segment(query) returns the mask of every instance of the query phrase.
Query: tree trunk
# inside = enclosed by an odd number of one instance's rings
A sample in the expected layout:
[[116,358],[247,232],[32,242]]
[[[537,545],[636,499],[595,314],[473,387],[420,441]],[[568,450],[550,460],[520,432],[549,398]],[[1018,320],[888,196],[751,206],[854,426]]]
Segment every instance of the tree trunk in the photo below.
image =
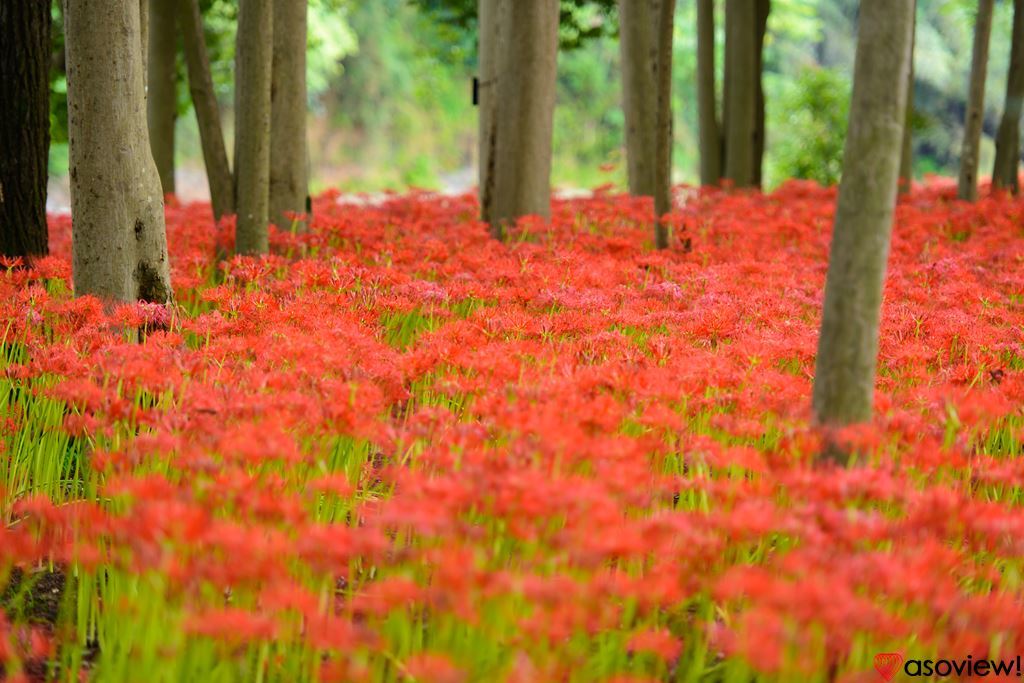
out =
[[655,245],[659,250],[669,247],[669,227],[663,217],[672,210],[671,180],[673,136],[671,93],[674,19],[676,0],[659,0],[658,12],[654,15],[657,20],[656,40],[657,54],[655,83],[657,90],[655,158],[655,191],[654,198],[656,219],[655,226]]
[[508,8],[508,0],[478,0],[478,39],[479,71],[478,80],[479,194],[482,221],[491,223],[493,211],[497,134],[497,88],[500,58],[505,49],[502,42],[506,33],[501,28],[506,24],[501,13]]
[[149,0],[138,0],[139,10],[140,22],[139,40],[141,49],[144,91],[148,86],[148,57],[149,35]]
[[93,294],[107,301],[135,301],[168,302],[172,299],[160,179],[150,151],[145,106],[143,51],[140,36],[140,8],[137,0],[109,0],[101,4],[86,0],[65,0],[64,8],[67,61],[72,227],[73,276],[76,295]]
[[962,143],[958,185],[958,197],[962,200],[974,202],[977,198],[977,178],[981,138],[984,115],[984,97],[994,0],[978,0],[972,56],[967,107],[964,124],[964,137]]
[[754,82],[755,92],[754,156],[753,163],[753,186],[761,188],[763,176],[763,160],[766,141],[766,110],[763,83],[763,58],[764,46],[771,6],[770,0],[757,0],[754,43],[755,57]]
[[234,187],[221,125],[220,113],[213,84],[203,30],[203,24],[197,0],[178,0],[178,20],[181,27],[191,96],[197,119],[214,216],[217,221],[225,215],[234,213]]
[[499,75],[498,66],[503,49],[500,43],[503,35],[501,13],[506,4],[503,0],[478,0],[478,38],[479,72],[478,80],[479,196],[481,211],[481,220],[490,223],[492,219],[495,170],[495,155],[497,140],[497,84]]
[[1024,0],[1014,0],[1014,11],[1010,62],[1007,80],[1006,99],[1003,112],[996,139],[996,153],[992,181],[993,187],[1009,188],[1015,195],[1019,190],[1018,175],[1018,167],[1020,155],[1019,124],[1024,104]]
[[880,311],[897,188],[911,54],[913,3],[888,0],[862,0],[848,132],[845,144],[843,170],[836,209],[813,391],[814,412],[820,424],[843,425],[871,420]]
[[913,149],[912,124],[914,112],[914,53],[916,26],[916,0],[910,0],[913,7],[912,12],[911,45],[911,57],[908,75],[907,92],[907,101],[901,151],[899,179],[899,187],[900,193],[906,193],[910,191],[913,179]]
[[656,165],[658,100],[657,95],[656,73],[658,57],[657,32],[660,0],[619,0],[620,44],[628,183],[630,194],[637,196],[654,196],[656,192]]
[[49,136],[49,84],[51,9],[49,0],[20,0],[0,3],[0,151],[0,229],[0,255],[11,257],[29,257],[48,253],[46,209]]
[[497,131],[492,226],[492,233],[501,239],[505,226],[526,215],[537,215],[547,218],[550,213],[550,173],[559,25],[559,0],[502,0],[509,3],[506,29],[508,36],[499,64]]
[[[270,218],[280,229],[289,230],[294,220],[287,214],[305,214],[308,194],[308,154],[306,128],[307,102],[306,69],[307,27],[307,0],[274,0],[273,19],[273,53],[271,107],[269,202]],[[306,219],[300,219],[294,224],[297,231],[306,232]]]
[[152,152],[159,174],[164,194],[174,194],[175,190],[175,126],[177,115],[177,70],[176,66],[177,46],[175,0],[149,0],[150,29],[148,39],[147,80],[147,118]]
[[239,6],[238,30],[236,48],[235,157],[235,201],[237,213],[236,236],[236,251],[240,254],[262,254],[268,252],[270,132],[273,0],[241,0]]
[[721,168],[721,142],[716,103],[715,68],[715,39],[714,0],[697,0],[697,82],[700,152],[700,173],[702,185],[716,185],[720,182]]
[[749,0],[726,0],[726,58],[727,62],[724,98],[725,159],[724,176],[738,188],[752,186],[754,179],[756,103],[755,72],[757,63],[754,37],[756,24],[756,3]]

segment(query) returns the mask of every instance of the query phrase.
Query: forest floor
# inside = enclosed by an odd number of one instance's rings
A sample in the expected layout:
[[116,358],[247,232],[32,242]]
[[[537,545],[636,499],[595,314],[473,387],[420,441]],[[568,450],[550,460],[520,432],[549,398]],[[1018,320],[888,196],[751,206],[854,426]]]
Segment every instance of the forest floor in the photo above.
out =
[[851,454],[848,468],[815,464],[824,435],[811,424],[810,394],[835,191],[792,182],[771,195],[700,193],[675,213],[672,248],[653,251],[650,202],[607,193],[556,201],[552,222],[524,221],[503,245],[488,238],[472,197],[408,194],[365,205],[338,203],[338,192],[316,198],[310,234],[273,233],[273,256],[216,262],[217,246],[231,248],[231,224],[214,227],[207,204],[171,204],[167,210],[176,304],[124,306],[105,312],[98,300],[70,296],[70,219],[52,216],[52,255],[28,269],[0,268],[0,305],[5,323],[0,371],[0,664],[11,680],[182,681],[874,681],[896,661],[1010,659],[1024,652],[1024,416],[1024,201],[998,195],[960,204],[944,182],[917,189],[899,203],[886,288],[874,424],[833,434]]

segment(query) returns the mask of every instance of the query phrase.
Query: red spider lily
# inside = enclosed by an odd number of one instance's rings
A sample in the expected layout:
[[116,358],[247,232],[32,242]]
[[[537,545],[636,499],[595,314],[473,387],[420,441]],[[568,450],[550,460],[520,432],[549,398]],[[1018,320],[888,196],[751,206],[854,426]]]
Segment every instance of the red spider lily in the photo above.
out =
[[272,618],[235,608],[224,608],[215,610],[208,610],[192,615],[186,623],[186,629],[192,633],[209,637],[222,642],[237,645],[253,641],[274,639],[278,627]]
[[[0,308],[5,320],[0,465],[5,530],[0,536],[0,570],[54,563],[99,576],[158,576],[162,590],[151,607],[185,622],[184,648],[213,639],[237,648],[272,641],[306,647],[324,680],[375,680],[377,662],[424,680],[506,675],[509,680],[564,680],[617,654],[629,669],[600,672],[640,680],[709,640],[703,659],[793,678],[823,669],[851,679],[865,644],[963,654],[1024,648],[1020,581],[1024,518],[1020,504],[1024,337],[1022,200],[998,194],[970,206],[950,201],[948,188],[922,185],[898,207],[881,331],[875,422],[826,434],[811,423],[810,393],[835,191],[793,182],[766,196],[701,189],[669,217],[692,245],[650,252],[651,202],[601,191],[588,198],[556,201],[551,222],[524,221],[505,245],[489,238],[472,199],[417,193],[363,205],[340,204],[337,193],[317,197],[307,235],[273,234],[273,256],[216,263],[216,248],[230,242],[230,220],[214,227],[206,205],[167,207],[177,308],[131,305],[107,311],[97,299],[70,297],[69,220],[52,220],[53,256],[0,274]],[[507,654],[502,673],[443,640],[462,631],[491,640]],[[854,468],[815,467],[814,456],[827,441],[839,442],[858,457]],[[25,659],[15,642],[10,624],[0,626],[0,657]],[[57,629],[51,647],[65,647],[70,636]],[[128,340],[124,327],[147,332]]]
[[682,643],[666,629],[650,629],[637,632],[630,636],[628,643],[629,650],[635,652],[647,652],[655,655],[666,662],[671,663],[677,659],[682,649]]

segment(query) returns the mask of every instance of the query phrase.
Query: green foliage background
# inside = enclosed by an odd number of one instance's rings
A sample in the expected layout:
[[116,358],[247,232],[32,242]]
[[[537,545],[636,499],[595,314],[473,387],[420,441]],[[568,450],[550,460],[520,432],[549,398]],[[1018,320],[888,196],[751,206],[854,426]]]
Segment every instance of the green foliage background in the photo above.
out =
[[[474,0],[310,0],[309,58],[311,163],[316,187],[337,186],[349,191],[430,187],[469,188],[475,177],[476,114],[469,97],[476,57]],[[773,0],[765,56],[767,119],[766,182],[770,187],[791,176],[835,183],[840,169],[856,34],[857,0]],[[558,186],[587,187],[608,183],[624,186],[623,129],[618,71],[617,19],[614,0],[563,0],[562,50],[560,54],[554,148],[554,181]],[[915,173],[956,173],[973,32],[974,3],[970,0],[922,0],[918,4],[915,59]],[[695,2],[678,2],[674,53],[675,181],[696,182],[698,164],[695,78]],[[236,0],[201,0],[214,75],[230,136]],[[1002,104],[1009,50],[1012,2],[997,0],[992,39],[981,172],[991,165],[992,142]],[[179,165],[201,169],[201,156],[182,63],[180,69]],[[54,69],[52,172],[66,173],[66,88],[62,72]],[[718,71],[721,78],[724,2],[718,0]],[[55,51],[62,43],[59,11],[55,6]]]

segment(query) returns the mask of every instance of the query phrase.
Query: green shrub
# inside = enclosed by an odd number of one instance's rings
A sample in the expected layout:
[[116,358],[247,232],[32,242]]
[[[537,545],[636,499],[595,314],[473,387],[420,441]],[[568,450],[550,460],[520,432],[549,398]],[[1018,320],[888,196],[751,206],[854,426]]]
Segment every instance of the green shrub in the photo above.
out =
[[797,79],[782,88],[776,103],[769,103],[772,119],[769,123],[770,147],[768,162],[768,177],[771,185],[776,185],[789,178],[797,178],[814,180],[824,185],[836,184],[841,176],[843,148],[848,121],[850,84],[848,76],[838,70],[809,66],[801,72]]

